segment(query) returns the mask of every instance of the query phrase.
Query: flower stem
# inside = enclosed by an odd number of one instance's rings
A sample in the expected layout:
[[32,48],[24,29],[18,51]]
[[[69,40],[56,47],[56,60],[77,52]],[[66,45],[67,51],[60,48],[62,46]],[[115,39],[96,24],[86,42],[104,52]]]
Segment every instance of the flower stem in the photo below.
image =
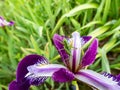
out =
[[77,88],[74,90],[79,90],[78,83],[77,85],[77,81],[72,81],[72,85],[73,85]]

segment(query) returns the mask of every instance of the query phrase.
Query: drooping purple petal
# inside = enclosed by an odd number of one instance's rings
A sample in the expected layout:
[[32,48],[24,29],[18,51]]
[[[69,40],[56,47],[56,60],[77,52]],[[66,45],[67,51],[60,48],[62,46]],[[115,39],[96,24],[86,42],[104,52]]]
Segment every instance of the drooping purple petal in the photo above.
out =
[[81,70],[75,75],[76,79],[77,79],[83,82],[96,88],[100,90],[120,90],[120,85],[119,87],[118,82],[112,80],[114,79],[112,78],[105,77],[105,76],[95,72],[91,70]]
[[63,40],[66,38],[63,36],[61,36],[57,34],[54,34],[53,39],[54,44],[58,51],[65,65],[68,65],[69,55],[65,50],[64,47]]
[[7,21],[2,17],[0,17],[0,26],[2,27],[6,26],[10,26],[14,25],[14,22],[12,21],[9,22]]
[[27,83],[26,83],[22,85],[15,81],[12,81],[9,85],[9,90],[29,90],[30,85]]
[[81,63],[83,67],[84,67],[93,63],[95,59],[97,52],[98,44],[98,40],[95,38],[90,46],[87,50],[82,58],[82,62]]
[[[17,85],[13,87],[16,88],[14,87],[18,88],[19,85],[19,88],[22,88],[25,86],[28,87],[30,86],[29,80],[26,78],[25,77],[25,76],[28,72],[27,67],[31,65],[37,64],[38,62],[42,64],[47,64],[48,62],[43,56],[35,55],[29,55],[25,57],[19,62],[19,64],[18,65],[16,79],[16,84],[14,85]],[[14,84],[10,84],[10,87],[11,89]],[[15,83],[15,81],[13,82],[14,83]],[[22,90],[24,89],[20,89]]]
[[9,90],[19,90],[19,86],[18,88],[17,83],[16,81],[12,81],[9,85]]
[[82,46],[92,38],[91,36],[82,36],[81,38],[82,42]]
[[74,74],[68,70],[63,68],[60,69],[53,74],[52,79],[57,82],[68,82],[73,80],[74,78]]
[[17,71],[17,75],[16,79],[17,77],[17,82],[18,82],[25,78],[25,76],[28,72],[27,67],[31,65],[38,64],[36,63],[40,63],[45,64],[43,63],[48,64],[48,61],[46,60],[47,59],[42,56],[36,55],[29,55],[27,56],[21,60],[21,61],[18,65]]
[[70,62],[70,66],[73,72],[75,72],[78,68],[80,63],[81,49],[82,45],[80,37],[80,34],[77,32],[73,32],[72,34],[72,38],[69,39],[69,43],[72,45],[71,50],[71,54],[69,62]]
[[47,77],[51,77],[53,74],[55,72],[62,68],[65,69],[67,69],[65,66],[57,64],[41,64],[43,65],[36,64],[38,65],[34,64],[36,65],[27,66],[29,67],[27,68],[29,72],[27,74],[25,77],[28,79],[29,79],[30,83],[32,84],[37,81],[39,82],[40,79],[41,81],[45,79]]

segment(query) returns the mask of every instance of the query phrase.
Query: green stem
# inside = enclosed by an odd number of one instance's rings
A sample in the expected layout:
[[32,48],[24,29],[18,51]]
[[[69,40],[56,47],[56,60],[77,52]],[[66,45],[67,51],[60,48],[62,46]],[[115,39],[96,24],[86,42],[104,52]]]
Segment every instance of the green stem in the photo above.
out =
[[54,34],[59,28],[63,23],[65,20],[66,16],[64,14],[60,19],[55,27],[52,32],[51,36],[51,38]]
[[72,81],[72,86],[73,84],[76,88],[76,90],[80,90],[79,89],[77,81]]

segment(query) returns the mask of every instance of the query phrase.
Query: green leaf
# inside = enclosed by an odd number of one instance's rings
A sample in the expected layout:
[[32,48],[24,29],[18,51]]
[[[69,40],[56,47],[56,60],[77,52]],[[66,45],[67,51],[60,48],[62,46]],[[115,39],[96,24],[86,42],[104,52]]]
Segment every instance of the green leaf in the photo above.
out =
[[105,48],[101,49],[100,54],[101,52],[102,62],[102,71],[107,71],[105,72],[111,73],[110,68],[109,62],[106,55],[106,51],[103,49]]
[[67,17],[75,16],[77,14],[81,11],[83,10],[96,8],[98,7],[98,5],[93,3],[88,3],[90,4],[86,4],[80,5],[74,8],[64,15]]
[[41,52],[39,46],[35,40],[32,35],[31,35],[30,39],[35,50],[37,54],[41,54]]

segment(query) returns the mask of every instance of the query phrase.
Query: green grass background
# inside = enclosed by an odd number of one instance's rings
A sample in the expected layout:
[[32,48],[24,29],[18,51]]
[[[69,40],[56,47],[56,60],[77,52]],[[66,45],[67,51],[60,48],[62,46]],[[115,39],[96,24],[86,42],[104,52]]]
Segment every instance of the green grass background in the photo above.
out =
[[[11,27],[3,27],[5,28],[0,27],[0,90],[6,90],[8,89],[8,85],[10,81],[15,80],[16,70],[17,65],[20,60],[25,56],[29,54],[33,54],[33,53],[42,55],[46,57],[50,62],[54,63],[58,63],[60,57],[52,43],[52,37],[54,33],[58,33],[61,35],[65,35],[69,36],[72,32],[76,31],[80,32],[81,36],[86,35],[88,35],[99,38],[99,46],[98,53],[96,58],[96,62],[92,65],[89,68],[98,72],[100,72],[105,71],[113,74],[117,74],[120,73],[120,0],[0,0],[0,16],[2,16],[8,21],[13,20],[15,23],[15,25]],[[50,79],[48,79],[45,84],[42,85],[37,87],[32,86],[30,90],[70,90],[70,83],[64,83],[62,84],[54,82]],[[82,83],[79,84],[81,90],[86,90],[88,87]]]

